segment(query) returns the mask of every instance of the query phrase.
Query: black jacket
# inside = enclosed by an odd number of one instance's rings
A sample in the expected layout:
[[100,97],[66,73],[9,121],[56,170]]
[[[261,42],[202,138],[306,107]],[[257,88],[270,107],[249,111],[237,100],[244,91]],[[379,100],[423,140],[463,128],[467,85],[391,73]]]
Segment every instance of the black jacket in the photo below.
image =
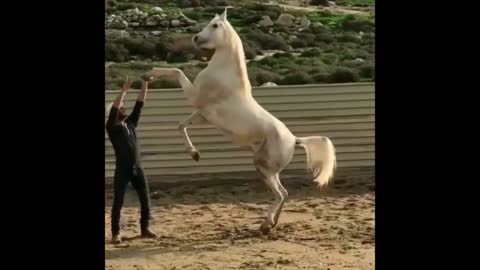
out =
[[136,129],[144,103],[140,101],[137,101],[130,115],[125,119],[125,126],[118,119],[119,114],[118,109],[112,106],[106,125],[106,129],[110,140],[113,146],[115,152],[117,169],[126,168],[132,168],[135,166],[140,166],[140,148],[137,140]]

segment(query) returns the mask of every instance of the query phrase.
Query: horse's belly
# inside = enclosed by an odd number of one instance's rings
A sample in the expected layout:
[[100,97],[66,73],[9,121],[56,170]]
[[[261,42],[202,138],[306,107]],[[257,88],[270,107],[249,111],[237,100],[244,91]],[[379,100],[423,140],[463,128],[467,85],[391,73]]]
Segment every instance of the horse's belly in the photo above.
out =
[[250,106],[246,106],[240,102],[234,103],[226,103],[213,106],[206,109],[202,110],[202,114],[211,124],[215,126],[234,142],[235,144],[244,145],[249,145],[262,139],[264,135],[261,117]]

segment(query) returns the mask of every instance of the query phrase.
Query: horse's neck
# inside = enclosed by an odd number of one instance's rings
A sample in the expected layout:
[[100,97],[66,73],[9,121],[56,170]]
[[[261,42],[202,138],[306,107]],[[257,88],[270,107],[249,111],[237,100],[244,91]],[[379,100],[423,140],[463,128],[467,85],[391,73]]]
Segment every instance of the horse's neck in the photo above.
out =
[[248,94],[251,90],[251,86],[248,79],[248,75],[244,57],[243,48],[239,45],[230,47],[218,48],[213,55],[209,65],[214,68],[222,70],[227,70],[231,69],[232,73],[237,75],[241,84],[241,88],[245,90]]

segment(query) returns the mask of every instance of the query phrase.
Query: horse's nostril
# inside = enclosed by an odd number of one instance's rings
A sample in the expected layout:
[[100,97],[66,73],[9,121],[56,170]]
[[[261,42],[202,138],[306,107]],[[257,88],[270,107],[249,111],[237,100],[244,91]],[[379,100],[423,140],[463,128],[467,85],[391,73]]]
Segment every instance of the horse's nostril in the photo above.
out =
[[197,42],[198,38],[198,36],[194,36],[194,42]]

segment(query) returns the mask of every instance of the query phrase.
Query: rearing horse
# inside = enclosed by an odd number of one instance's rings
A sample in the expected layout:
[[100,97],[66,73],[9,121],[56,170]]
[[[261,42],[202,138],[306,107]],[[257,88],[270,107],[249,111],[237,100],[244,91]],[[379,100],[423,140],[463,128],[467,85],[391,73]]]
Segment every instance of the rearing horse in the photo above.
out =
[[319,188],[327,184],[332,177],[336,166],[335,148],[329,138],[320,136],[301,137],[295,137],[287,127],[278,119],[258,104],[252,95],[252,88],[248,78],[244,52],[241,40],[232,26],[227,20],[227,10],[221,15],[217,14],[203,30],[192,38],[195,47],[203,49],[212,49],[216,50],[207,67],[200,72],[192,84],[180,69],[172,68],[154,68],[144,76],[155,78],[165,76],[178,80],[183,90],[188,103],[194,108],[194,112],[178,125],[188,151],[194,160],[198,161],[201,155],[192,143],[187,133],[187,127],[191,124],[203,124],[208,123],[214,126],[237,145],[251,149],[256,170],[275,196],[275,200],[267,212],[266,219],[260,227],[262,233],[267,234],[276,226],[285,201],[288,195],[287,190],[283,187],[279,178],[279,174],[292,160],[296,146],[301,146],[306,150],[308,167],[314,173],[314,180]]

